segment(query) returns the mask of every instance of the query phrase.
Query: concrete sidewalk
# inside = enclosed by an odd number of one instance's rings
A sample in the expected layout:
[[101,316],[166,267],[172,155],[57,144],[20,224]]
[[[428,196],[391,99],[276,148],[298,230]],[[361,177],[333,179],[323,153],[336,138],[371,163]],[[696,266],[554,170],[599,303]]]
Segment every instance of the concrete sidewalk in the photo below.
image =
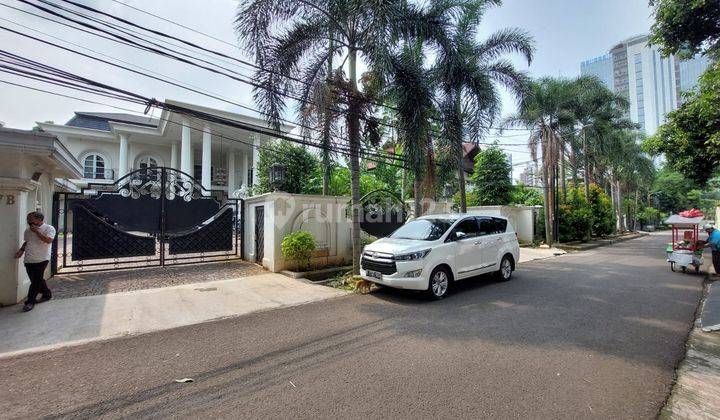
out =
[[344,295],[348,292],[311,284],[271,273],[226,280],[119,293],[54,300],[36,305],[34,309],[27,313],[21,312],[22,305],[0,308],[0,357],[31,351],[45,350],[68,345],[174,328],[253,312],[323,300]]
[[566,254],[566,251],[556,248],[544,248],[524,247],[520,247],[520,258],[518,262],[522,263],[542,259],[550,258],[561,255]]
[[720,283],[716,282],[710,285],[708,292],[702,304],[700,315],[688,339],[686,356],[677,369],[677,378],[667,403],[660,414],[660,418],[667,419],[686,419],[691,418],[720,419],[720,332],[713,332],[720,309]]

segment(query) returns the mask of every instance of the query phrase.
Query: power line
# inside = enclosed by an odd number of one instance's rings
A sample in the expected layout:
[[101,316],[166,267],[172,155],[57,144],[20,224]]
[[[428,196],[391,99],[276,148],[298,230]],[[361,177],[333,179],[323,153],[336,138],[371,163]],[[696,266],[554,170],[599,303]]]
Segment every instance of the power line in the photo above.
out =
[[[215,94],[202,91],[196,87],[190,88],[180,83],[173,83],[163,78],[154,76],[123,66],[85,54],[80,52],[48,41],[15,31],[11,29],[0,26],[0,28],[20,36],[26,37],[45,44],[50,45],[75,54],[132,72],[156,80],[178,87],[228,103],[260,114],[265,114],[261,111],[227,99]],[[144,70],[155,73],[151,70],[120,60],[99,52],[89,49],[85,47],[79,46],[80,47],[90,51]],[[27,29],[32,30],[73,45],[78,45],[54,36],[46,34],[12,21],[2,18],[1,19],[7,21]],[[312,131],[320,132],[320,129],[300,124],[299,126],[305,129]],[[292,122],[283,119],[281,120],[292,124]]]
[[[259,70],[272,73],[272,71],[260,67],[255,64],[212,50],[206,48],[199,45],[165,33],[136,24],[126,19],[119,18],[94,8],[87,6],[68,0],[61,0],[77,7],[94,12],[158,35],[170,38],[202,50],[207,51],[220,56],[232,59],[253,67]],[[256,83],[245,80],[239,80],[232,76],[216,70],[205,67],[196,63],[186,63],[197,66],[218,74],[222,74],[226,76],[251,85],[256,88],[269,90],[274,93],[303,103],[317,105],[310,101],[282,92],[278,92]],[[92,17],[45,0],[38,0],[45,4],[68,12],[122,31],[118,26],[97,18]],[[50,11],[44,7],[30,3],[26,0],[18,0],[23,2],[46,12],[111,35],[117,37],[124,38],[96,27],[73,19],[55,12]],[[169,56],[182,62],[186,62],[186,60],[148,47],[140,46],[138,47],[165,56]],[[280,76],[303,83],[307,83],[298,79],[294,79],[290,76],[278,74]],[[397,110],[396,108],[383,104],[373,103],[374,105],[386,107],[389,109]],[[390,124],[379,122],[379,124],[390,127],[395,127]],[[228,71],[232,71],[221,66],[214,65]],[[333,110],[342,113],[348,112],[343,110]],[[487,129],[493,129],[493,127],[480,127]],[[198,60],[208,63],[207,60]],[[184,26],[175,22],[178,26]],[[176,51],[174,52],[178,54],[183,54]]]

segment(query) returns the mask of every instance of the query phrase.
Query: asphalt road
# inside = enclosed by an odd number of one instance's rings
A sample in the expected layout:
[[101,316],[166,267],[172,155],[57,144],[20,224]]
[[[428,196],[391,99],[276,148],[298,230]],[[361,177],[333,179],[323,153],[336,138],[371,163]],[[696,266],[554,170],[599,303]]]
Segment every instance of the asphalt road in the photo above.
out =
[[[0,417],[94,417],[99,415],[140,417],[351,418],[483,417],[566,418],[655,418],[669,391],[701,293],[701,276],[670,272],[662,254],[668,237],[652,236],[592,251],[524,264],[509,283],[496,283],[486,277],[464,282],[446,300],[435,302],[419,299],[414,294],[392,291],[348,297],[151,334],[0,360]],[[192,377],[194,383],[176,384],[174,379]]]

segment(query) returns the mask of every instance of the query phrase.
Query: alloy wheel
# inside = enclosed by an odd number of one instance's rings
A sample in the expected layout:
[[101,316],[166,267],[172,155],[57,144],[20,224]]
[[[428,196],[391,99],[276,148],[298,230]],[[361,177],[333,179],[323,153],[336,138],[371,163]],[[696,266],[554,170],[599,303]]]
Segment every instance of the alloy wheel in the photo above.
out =
[[512,266],[510,261],[507,258],[503,260],[501,268],[501,272],[502,278],[506,280],[509,279],[512,274]]
[[438,270],[433,276],[431,282],[431,286],[432,292],[435,297],[441,297],[445,295],[448,289],[449,281],[447,274],[442,270]]

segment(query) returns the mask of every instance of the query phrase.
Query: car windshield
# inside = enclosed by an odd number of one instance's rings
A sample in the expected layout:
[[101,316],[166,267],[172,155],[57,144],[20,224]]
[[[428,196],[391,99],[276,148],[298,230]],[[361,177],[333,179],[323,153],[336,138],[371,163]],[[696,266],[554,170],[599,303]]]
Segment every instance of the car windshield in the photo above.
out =
[[449,219],[418,219],[410,222],[397,229],[390,237],[392,238],[399,239],[423,240],[430,241],[437,240],[447,231],[454,221]]

